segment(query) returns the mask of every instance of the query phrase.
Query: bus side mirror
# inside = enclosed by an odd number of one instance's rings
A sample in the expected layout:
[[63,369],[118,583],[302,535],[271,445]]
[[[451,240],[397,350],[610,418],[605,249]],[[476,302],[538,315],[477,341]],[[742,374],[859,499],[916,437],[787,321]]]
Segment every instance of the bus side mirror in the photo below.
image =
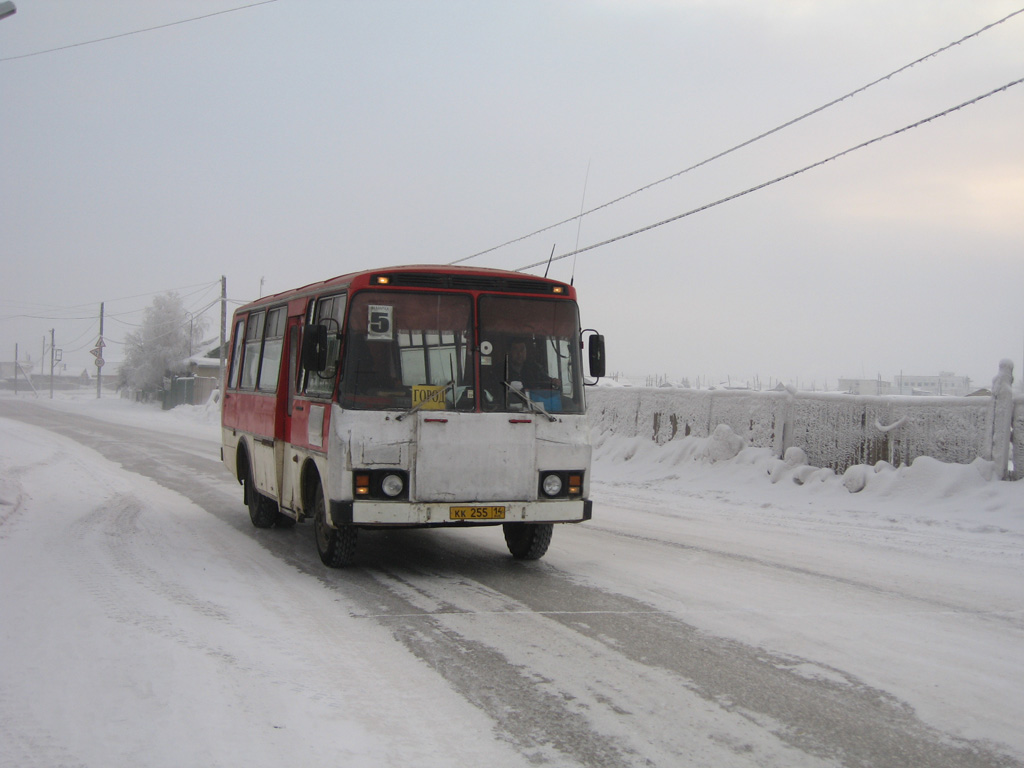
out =
[[308,325],[304,328],[301,353],[302,365],[307,371],[322,372],[327,368],[328,344],[328,333],[327,326],[323,324]]
[[590,375],[597,379],[604,377],[606,372],[605,359],[605,347],[603,335],[595,333],[589,337],[588,344],[589,363]]

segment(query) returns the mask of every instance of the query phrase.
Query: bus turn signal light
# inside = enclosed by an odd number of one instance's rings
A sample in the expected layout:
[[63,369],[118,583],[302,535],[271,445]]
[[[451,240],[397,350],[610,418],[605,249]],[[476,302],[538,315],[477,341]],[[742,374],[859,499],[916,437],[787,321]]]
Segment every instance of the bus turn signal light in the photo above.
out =
[[355,478],[355,492],[356,496],[368,496],[370,493],[370,476],[367,474],[358,474]]
[[582,479],[581,475],[575,474],[570,474],[568,482],[568,492],[570,496],[574,496],[579,495],[582,491]]

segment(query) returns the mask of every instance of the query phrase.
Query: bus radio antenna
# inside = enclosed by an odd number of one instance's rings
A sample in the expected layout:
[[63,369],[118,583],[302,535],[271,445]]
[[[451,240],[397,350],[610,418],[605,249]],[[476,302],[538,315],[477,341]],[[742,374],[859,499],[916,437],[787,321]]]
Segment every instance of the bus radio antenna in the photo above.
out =
[[557,243],[553,243],[552,249],[549,258],[547,265],[545,270],[544,277],[547,278],[548,274],[555,250]]
[[575,251],[570,279],[570,285],[574,285],[574,280],[576,261],[578,256],[580,232],[581,228],[585,203],[586,192],[588,184],[591,161],[588,160],[588,164],[586,172],[580,210],[580,215],[577,219],[577,229],[576,244],[574,250]]

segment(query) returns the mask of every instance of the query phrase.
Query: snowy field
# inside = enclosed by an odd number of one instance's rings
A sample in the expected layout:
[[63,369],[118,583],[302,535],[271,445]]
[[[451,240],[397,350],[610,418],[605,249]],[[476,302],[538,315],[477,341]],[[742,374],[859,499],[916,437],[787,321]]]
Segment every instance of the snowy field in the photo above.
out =
[[[269,555],[258,536],[239,533],[248,523],[239,488],[226,473],[211,486],[226,518],[70,439],[11,416],[14,397],[0,393],[0,766],[275,766],[305,763],[349,766],[586,765],[555,746],[529,748],[496,734],[493,716],[401,643],[389,626],[287,557]],[[594,521],[557,530],[545,564],[578,584],[623,596],[686,622],[703,633],[759,650],[798,676],[834,686],[883,692],[928,727],[998,756],[965,765],[1023,765],[1024,756],[1024,484],[991,481],[989,464],[945,465],[923,458],[909,468],[862,468],[863,489],[853,494],[832,473],[778,461],[761,449],[745,449],[732,459],[717,461],[714,440],[689,439],[667,444],[595,434]],[[595,731],[638,740],[636,765],[839,765],[847,762],[774,744],[771,724],[690,695],[699,685],[681,686],[679,728],[725,734],[709,741],[687,736],[689,759],[681,763],[672,736],[646,731],[635,717],[632,738],[620,718],[627,701],[639,706],[641,693],[620,680],[616,710],[601,714],[596,702],[586,715]],[[220,440],[217,409],[181,407],[171,411],[81,392],[31,404],[151,431],[154,440],[191,444],[197,457],[216,457]],[[492,636],[487,641],[519,668],[531,665],[539,687],[558,685],[561,696],[600,699],[583,660],[560,671],[554,660]],[[482,547],[488,557],[502,557],[500,537],[478,531],[421,532],[428,542],[451,536],[460,548]],[[471,578],[446,571],[445,589],[453,603],[468,599],[454,588]],[[425,588],[409,575],[407,599],[425,601]],[[357,568],[337,578],[359,579]]]

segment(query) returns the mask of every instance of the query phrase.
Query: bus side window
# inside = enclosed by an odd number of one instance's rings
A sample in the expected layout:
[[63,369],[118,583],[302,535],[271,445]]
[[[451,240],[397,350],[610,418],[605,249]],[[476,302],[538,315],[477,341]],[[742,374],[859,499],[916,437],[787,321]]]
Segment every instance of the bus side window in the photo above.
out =
[[280,307],[272,310],[267,314],[266,331],[262,351],[259,376],[257,386],[260,391],[273,392],[277,389],[279,376],[286,318],[286,307]]
[[310,313],[311,324],[324,324],[328,329],[327,369],[322,372],[303,370],[302,374],[303,384],[302,390],[306,394],[323,397],[330,397],[333,393],[340,356],[341,332],[346,302],[346,295],[340,295],[318,298]]
[[265,316],[264,310],[250,314],[247,322],[240,388],[250,390],[255,388],[259,366]]
[[245,338],[244,333],[245,323],[244,319],[239,319],[235,325],[231,364],[227,386],[230,390],[237,387],[239,382],[239,374],[241,362],[243,345]]

